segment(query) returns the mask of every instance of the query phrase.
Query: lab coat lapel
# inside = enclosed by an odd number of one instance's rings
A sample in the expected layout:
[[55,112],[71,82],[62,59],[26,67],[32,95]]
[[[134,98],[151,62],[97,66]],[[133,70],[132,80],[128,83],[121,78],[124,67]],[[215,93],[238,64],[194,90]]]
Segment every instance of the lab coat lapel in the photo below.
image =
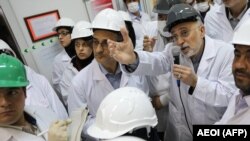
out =
[[216,10],[216,12],[220,17],[221,20],[220,21],[223,26],[227,26],[226,30],[227,29],[231,29],[233,32],[233,29],[226,15],[226,9],[224,4],[223,4],[219,6],[218,6]]
[[245,109],[240,112],[234,116],[230,119],[228,120],[227,124],[249,124],[250,122],[249,121],[250,109],[248,108],[246,109]]
[[210,38],[206,36],[205,37],[205,46],[203,54],[197,71],[197,75],[200,76],[207,76],[210,71],[209,71],[212,64],[211,61],[213,61],[213,59],[216,55],[216,51],[217,49],[213,46],[217,46],[213,43],[215,42]]
[[234,31],[236,31],[242,24],[243,23],[248,20],[246,19],[249,19],[250,15],[250,8],[249,8],[244,15],[235,28]]
[[128,84],[129,76],[123,73],[122,73],[120,85],[120,87],[124,87]]
[[92,75],[93,75],[92,77],[94,81],[99,81],[96,83],[98,83],[103,86],[103,88],[107,89],[107,91],[113,91],[114,89],[112,85],[110,83],[106,77],[102,72],[96,60],[94,59],[92,63],[93,63],[93,71]]
[[39,120],[40,116],[41,115],[38,115],[35,108],[31,108],[30,106],[25,106],[25,112],[29,114],[31,116],[36,119],[37,125],[40,131],[44,131],[47,130],[48,125],[44,124],[40,124],[38,120]]

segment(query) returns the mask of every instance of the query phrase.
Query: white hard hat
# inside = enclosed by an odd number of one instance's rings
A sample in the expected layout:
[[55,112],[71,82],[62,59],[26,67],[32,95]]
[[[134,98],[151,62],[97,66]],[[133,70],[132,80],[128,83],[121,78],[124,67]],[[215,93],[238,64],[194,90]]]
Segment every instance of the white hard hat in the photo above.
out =
[[122,16],[122,17],[124,21],[127,21],[132,22],[130,15],[126,12],[121,10],[117,12]]
[[120,136],[122,137],[113,138],[115,139],[105,140],[106,141],[146,141],[142,139],[137,137],[131,136]]
[[144,92],[137,88],[131,87],[124,87],[115,90],[106,96],[101,103],[97,111],[96,118],[95,122],[89,127],[87,131],[89,135],[95,138],[104,139],[111,139],[122,135],[136,128],[137,129],[144,127],[152,127],[156,126],[158,122],[156,114],[148,96]]
[[77,22],[73,29],[71,36],[71,39],[74,39],[79,38],[92,36],[93,34],[91,27],[91,23],[90,23],[86,21],[80,21],[78,22]]
[[0,50],[7,50],[11,52],[14,56],[15,58],[16,56],[16,54],[15,53],[6,42],[1,39],[0,40]]
[[232,42],[233,44],[237,44],[250,46],[250,31],[249,33],[250,25],[250,19],[246,21],[234,32],[234,34]]
[[125,22],[124,21],[117,11],[109,8],[108,8],[106,9],[105,9],[99,12],[95,17],[92,23],[92,28],[95,29],[104,29],[114,31],[120,31],[120,28],[123,26],[125,26]]
[[75,23],[72,19],[64,17],[65,18],[60,18],[62,19],[58,20],[54,28],[53,27],[53,31],[56,31],[58,27],[69,27],[73,28],[75,24]]

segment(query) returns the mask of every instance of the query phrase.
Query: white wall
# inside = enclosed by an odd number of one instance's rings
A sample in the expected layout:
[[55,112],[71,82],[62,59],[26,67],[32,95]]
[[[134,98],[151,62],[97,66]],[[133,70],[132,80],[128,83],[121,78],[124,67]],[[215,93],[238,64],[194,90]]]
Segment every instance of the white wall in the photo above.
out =
[[[5,15],[18,43],[20,47],[21,52],[26,61],[28,65],[37,71],[45,75],[50,81],[51,75],[51,68],[53,59],[58,52],[62,49],[57,42],[57,38],[53,37],[40,41],[33,43],[30,37],[29,33],[25,24],[24,17],[26,17],[46,12],[54,10],[58,10],[61,17],[67,17],[71,18],[76,22],[80,20],[89,20],[85,6],[82,0],[0,0],[0,5]],[[27,48],[29,49],[28,54],[22,51]],[[32,49],[33,46],[36,49]]]

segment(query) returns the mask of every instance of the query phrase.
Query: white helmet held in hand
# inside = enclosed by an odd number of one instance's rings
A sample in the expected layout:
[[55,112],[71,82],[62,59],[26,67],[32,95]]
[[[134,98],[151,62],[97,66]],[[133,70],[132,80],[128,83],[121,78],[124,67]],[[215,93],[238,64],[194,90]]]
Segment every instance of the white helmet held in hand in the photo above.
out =
[[92,28],[95,29],[102,29],[114,31],[120,31],[120,28],[123,26],[125,26],[125,23],[123,19],[119,13],[115,10],[108,8],[106,9],[105,9],[101,11],[97,14],[92,22]]
[[53,27],[53,31],[56,31],[58,29],[56,28],[63,27],[69,27],[73,28],[75,24],[75,23],[72,19],[64,17],[65,18],[60,18],[62,19],[58,20],[54,28]]
[[78,22],[77,22],[73,29],[71,36],[71,39],[75,39],[80,38],[92,36],[93,34],[91,27],[91,24],[89,22],[85,21],[80,21]]
[[111,139],[122,135],[134,129],[136,129],[148,127],[152,127],[156,126],[158,122],[155,111],[152,105],[148,96],[144,92],[137,88],[131,87],[124,87],[115,90],[106,96],[101,103],[98,109],[95,122],[89,127],[87,131],[89,135],[95,138],[104,139]]
[[0,50],[2,50],[2,52],[6,52],[6,54],[9,54],[7,52],[10,52],[13,57],[16,57],[16,54],[15,53],[7,43],[1,39],[0,40]]
[[113,139],[107,140],[103,140],[106,141],[146,141],[142,139],[137,137],[131,136],[120,136],[122,137],[118,137]]
[[232,44],[234,44],[245,45],[250,46],[250,31],[249,33],[250,25],[250,19],[248,20],[241,25],[234,33],[233,40],[232,39]]

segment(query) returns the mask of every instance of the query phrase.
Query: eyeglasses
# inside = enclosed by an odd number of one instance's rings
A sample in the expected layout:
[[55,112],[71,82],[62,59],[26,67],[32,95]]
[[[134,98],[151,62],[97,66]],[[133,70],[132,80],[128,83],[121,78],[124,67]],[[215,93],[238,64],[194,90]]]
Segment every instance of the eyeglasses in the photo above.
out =
[[14,56],[15,56],[10,50],[6,49],[0,49],[0,54],[4,54],[3,53],[7,55]]
[[59,37],[60,36],[64,37],[68,35],[69,34],[71,33],[69,32],[61,32],[59,33],[58,31],[57,36]]
[[93,47],[98,47],[99,43],[102,48],[107,48],[108,46],[107,39],[105,39],[101,42],[94,38],[93,41]]
[[173,42],[176,42],[181,38],[179,37],[183,38],[181,39],[186,38],[190,35],[191,31],[196,29],[199,27],[196,27],[192,29],[185,29],[181,30],[179,35],[175,34],[171,34],[173,35],[172,38]]

